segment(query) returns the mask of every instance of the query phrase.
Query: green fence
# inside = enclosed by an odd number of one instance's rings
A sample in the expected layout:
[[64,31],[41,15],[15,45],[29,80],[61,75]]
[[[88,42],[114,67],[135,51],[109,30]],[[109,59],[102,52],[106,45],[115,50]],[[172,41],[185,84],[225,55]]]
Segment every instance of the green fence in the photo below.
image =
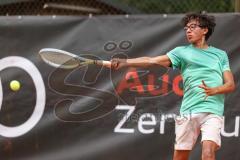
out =
[[127,14],[165,14],[184,13],[194,11],[204,11],[214,13],[218,13],[235,12],[240,10],[240,0],[0,0],[0,15],[86,15],[90,14],[101,15],[112,14],[110,15]]

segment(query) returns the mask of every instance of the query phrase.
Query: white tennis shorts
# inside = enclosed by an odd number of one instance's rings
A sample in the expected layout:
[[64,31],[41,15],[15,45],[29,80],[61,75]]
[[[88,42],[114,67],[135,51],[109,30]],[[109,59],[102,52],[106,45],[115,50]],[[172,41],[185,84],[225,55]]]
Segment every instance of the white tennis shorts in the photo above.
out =
[[221,134],[220,136],[221,129],[223,125],[223,117],[221,116],[210,113],[195,113],[197,114],[185,115],[179,116],[175,118],[175,132],[176,136],[175,143],[175,150],[192,150],[195,144],[200,133],[201,133],[202,137],[201,138],[201,142],[205,140],[209,140],[215,142],[218,146],[219,149],[221,145]]

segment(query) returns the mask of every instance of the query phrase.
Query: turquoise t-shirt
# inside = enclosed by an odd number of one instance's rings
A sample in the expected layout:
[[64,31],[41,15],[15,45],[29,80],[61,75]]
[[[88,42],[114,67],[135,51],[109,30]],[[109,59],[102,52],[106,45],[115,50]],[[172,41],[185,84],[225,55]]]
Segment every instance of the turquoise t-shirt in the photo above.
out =
[[196,48],[192,45],[187,46],[183,46],[177,47],[166,54],[171,59],[173,69],[180,69],[183,80],[183,88],[184,94],[182,104],[180,110],[180,114],[185,114],[205,112],[213,113],[219,115],[223,115],[224,109],[224,94],[220,94],[209,96],[204,100],[205,95],[204,90],[198,87],[198,86],[202,84],[203,79],[208,87],[214,87],[218,86],[223,85],[223,71],[230,70],[228,57],[225,51],[218,49],[214,47],[210,46],[206,49],[202,49]]

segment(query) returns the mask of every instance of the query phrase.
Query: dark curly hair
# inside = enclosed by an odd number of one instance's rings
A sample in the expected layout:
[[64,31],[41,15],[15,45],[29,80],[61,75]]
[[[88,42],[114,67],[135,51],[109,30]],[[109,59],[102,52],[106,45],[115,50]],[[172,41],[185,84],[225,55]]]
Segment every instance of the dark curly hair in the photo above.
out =
[[199,26],[202,28],[208,28],[208,31],[205,37],[206,40],[208,40],[208,39],[212,34],[214,30],[214,28],[216,25],[215,21],[215,17],[214,16],[206,15],[208,14],[198,13],[189,13],[185,15],[186,16],[182,18],[182,23],[185,27],[191,20],[197,20],[199,22]]

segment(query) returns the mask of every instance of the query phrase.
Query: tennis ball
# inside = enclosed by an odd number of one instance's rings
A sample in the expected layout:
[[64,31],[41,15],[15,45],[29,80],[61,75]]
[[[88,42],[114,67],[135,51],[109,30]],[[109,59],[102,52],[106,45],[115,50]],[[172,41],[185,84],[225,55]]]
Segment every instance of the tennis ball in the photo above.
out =
[[13,80],[10,82],[10,86],[11,90],[16,91],[18,91],[20,88],[21,87],[19,81],[15,80]]

